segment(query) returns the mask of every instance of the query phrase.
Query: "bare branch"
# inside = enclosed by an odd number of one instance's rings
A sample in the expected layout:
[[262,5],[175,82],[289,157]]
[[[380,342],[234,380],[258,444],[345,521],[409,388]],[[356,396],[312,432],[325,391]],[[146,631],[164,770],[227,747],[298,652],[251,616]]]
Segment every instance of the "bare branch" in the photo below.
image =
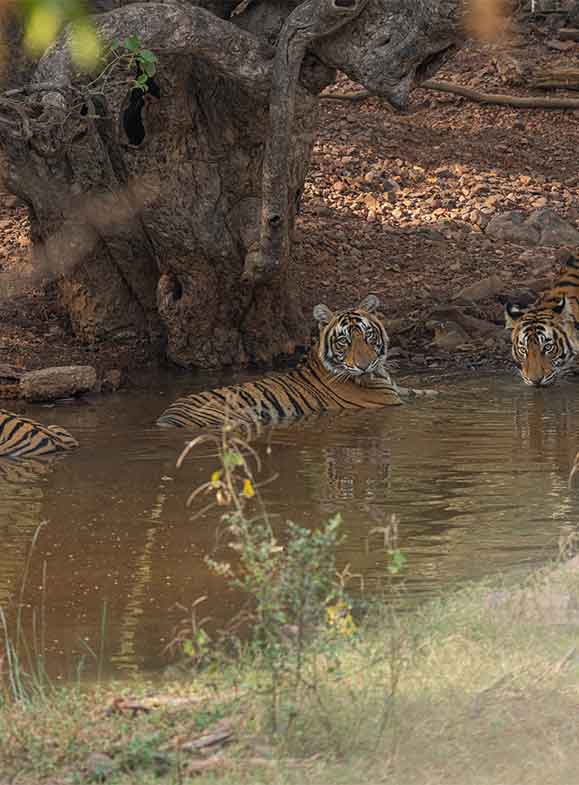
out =
[[270,129],[263,166],[263,184],[259,247],[251,249],[246,257],[244,273],[247,280],[259,280],[272,274],[280,267],[288,252],[290,228],[289,181],[288,163],[295,109],[296,89],[302,64],[308,45],[318,38],[335,32],[356,17],[369,0],[307,0],[291,13],[282,28],[277,47],[272,79],[270,103]]
[[507,105],[522,108],[569,109],[579,109],[579,100],[570,98],[550,98],[508,95],[504,94],[482,93],[467,87],[446,82],[429,80],[422,83],[420,87],[427,89],[440,91],[455,94],[483,104]]
[[[548,98],[529,96],[517,96],[506,94],[483,93],[467,87],[443,81],[427,80],[419,84],[420,88],[454,94],[482,104],[509,106],[520,108],[551,109],[579,109],[579,99],[559,97],[553,98]],[[321,96],[325,100],[337,100],[357,102],[378,96],[368,91],[360,91],[353,93],[335,93]]]
[[[216,70],[254,94],[267,95],[270,83],[272,62],[262,44],[250,34],[200,8],[190,8],[176,4],[147,2],[130,4],[109,13],[92,17],[98,34],[104,44],[136,34],[142,45],[160,54],[179,54],[196,56],[207,60]],[[75,79],[75,69],[71,59],[69,29],[42,58],[35,73],[34,82],[55,82],[61,85],[70,85]],[[61,92],[46,92],[42,103],[64,109],[66,102]]]

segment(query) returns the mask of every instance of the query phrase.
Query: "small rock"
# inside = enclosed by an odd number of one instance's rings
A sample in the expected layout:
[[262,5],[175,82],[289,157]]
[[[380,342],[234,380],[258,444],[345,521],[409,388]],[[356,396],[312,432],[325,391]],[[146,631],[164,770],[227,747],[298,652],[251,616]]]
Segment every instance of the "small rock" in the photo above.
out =
[[446,239],[442,233],[436,230],[426,226],[424,227],[418,227],[416,230],[416,234],[423,238],[427,239],[434,242],[442,242]]
[[[483,338],[496,336],[499,332],[503,332],[502,328],[491,322],[464,314],[461,309],[454,305],[440,305],[435,308],[432,313],[432,318],[440,322],[455,322],[468,334],[471,339]],[[501,304],[500,309],[501,318],[503,311],[503,307]]]
[[487,234],[500,240],[526,244],[548,246],[579,245],[579,231],[570,223],[562,218],[551,209],[545,207],[536,210],[527,217],[521,211],[515,210],[493,217],[487,227]]
[[[488,188],[486,184],[482,183],[478,183],[478,184],[474,186],[470,192],[470,196],[475,196],[483,194],[487,192]],[[468,193],[468,188],[467,191]]]
[[383,183],[383,187],[385,191],[389,193],[391,192],[396,193],[401,190],[401,186],[395,181],[390,179],[386,179]]
[[504,281],[497,275],[492,275],[462,289],[453,299],[468,300],[474,302],[492,297],[504,289]]
[[331,217],[333,213],[333,212],[330,208],[325,205],[321,205],[315,209],[316,214],[321,217]]
[[380,205],[376,197],[372,194],[368,194],[364,196],[363,200],[367,208],[372,211],[376,211]]
[[87,777],[91,782],[104,782],[114,773],[115,767],[113,759],[108,755],[104,753],[94,752],[88,758],[85,765]]
[[526,216],[522,211],[514,210],[493,217],[489,222],[486,228],[486,233],[491,236],[503,241],[534,245],[538,244],[540,237],[540,233],[536,226],[529,226],[526,222]]
[[502,202],[502,197],[495,195],[491,195],[484,200],[485,207],[494,209],[498,203]]
[[575,227],[552,210],[547,208],[543,208],[535,211],[530,215],[527,221],[528,225],[537,229],[540,233],[539,245],[556,246],[568,245],[571,246],[579,245],[579,232]]
[[20,382],[20,390],[22,397],[30,401],[48,401],[83,394],[96,388],[96,372],[93,366],[64,366],[62,367],[54,367],[28,372],[22,375]]

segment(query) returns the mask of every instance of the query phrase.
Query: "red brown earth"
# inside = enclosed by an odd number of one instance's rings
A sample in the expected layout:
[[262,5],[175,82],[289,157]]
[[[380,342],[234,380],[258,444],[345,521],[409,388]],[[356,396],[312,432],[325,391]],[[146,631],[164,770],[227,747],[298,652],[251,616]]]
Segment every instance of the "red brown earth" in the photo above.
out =
[[[406,114],[394,113],[377,98],[362,102],[324,101],[319,138],[314,152],[297,232],[290,282],[301,295],[306,314],[319,301],[335,308],[355,303],[370,291],[380,295],[392,340],[392,354],[405,369],[503,367],[510,365],[508,335],[502,328],[503,301],[508,297],[532,297],[556,271],[559,248],[522,246],[493,239],[483,231],[490,217],[516,208],[528,213],[545,205],[579,227],[579,111],[526,110],[478,104],[444,93],[418,89]],[[114,367],[126,373],[153,360],[148,347],[139,344],[82,346],[71,333],[51,287],[27,287],[22,281],[32,273],[27,212],[11,195],[1,193],[0,204],[0,365],[8,363],[34,369],[52,365],[95,365],[101,375]],[[509,41],[508,48],[470,43],[438,77],[483,91],[540,95],[523,85],[513,87],[513,57],[525,73],[544,65],[555,67],[579,62],[579,42],[562,51],[552,48],[548,35]],[[465,287],[490,277],[487,296],[473,302],[453,301]],[[342,92],[356,88],[344,80],[331,91]],[[579,93],[562,93],[579,99]],[[469,322],[469,316],[485,322]]]

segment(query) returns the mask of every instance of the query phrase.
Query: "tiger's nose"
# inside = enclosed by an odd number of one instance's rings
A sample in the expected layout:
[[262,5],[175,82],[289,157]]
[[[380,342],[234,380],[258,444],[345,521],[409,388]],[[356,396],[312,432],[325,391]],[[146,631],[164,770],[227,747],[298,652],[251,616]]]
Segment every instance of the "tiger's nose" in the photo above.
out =
[[365,371],[367,371],[369,367],[373,364],[374,360],[374,358],[365,358],[361,359],[358,359],[356,364],[359,369]]

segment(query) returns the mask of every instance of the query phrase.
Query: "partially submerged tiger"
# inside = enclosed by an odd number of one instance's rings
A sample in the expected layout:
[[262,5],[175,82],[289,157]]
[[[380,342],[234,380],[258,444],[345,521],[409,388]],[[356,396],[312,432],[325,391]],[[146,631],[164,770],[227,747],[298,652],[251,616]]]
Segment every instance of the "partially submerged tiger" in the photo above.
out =
[[333,313],[327,306],[321,304],[314,307],[314,315],[319,327],[319,339],[302,364],[296,369],[283,374],[267,376],[259,380],[189,395],[174,402],[158,419],[158,425],[192,428],[220,427],[227,422],[246,425],[269,424],[320,413],[359,409],[374,409],[402,403],[401,396],[408,394],[432,394],[433,391],[408,390],[397,386],[385,367],[389,340],[383,323],[375,313],[380,304],[377,297],[369,295],[356,307]]
[[543,293],[535,303],[526,310],[517,305],[507,303],[505,310],[505,323],[507,328],[511,329],[512,355],[519,368],[521,377],[526,384],[536,386],[549,386],[574,369],[579,350],[579,259],[570,255],[566,260],[556,284],[549,290]]
[[65,429],[55,425],[47,426],[28,418],[0,409],[0,456],[14,458],[35,458],[54,454],[78,447],[78,442]]

